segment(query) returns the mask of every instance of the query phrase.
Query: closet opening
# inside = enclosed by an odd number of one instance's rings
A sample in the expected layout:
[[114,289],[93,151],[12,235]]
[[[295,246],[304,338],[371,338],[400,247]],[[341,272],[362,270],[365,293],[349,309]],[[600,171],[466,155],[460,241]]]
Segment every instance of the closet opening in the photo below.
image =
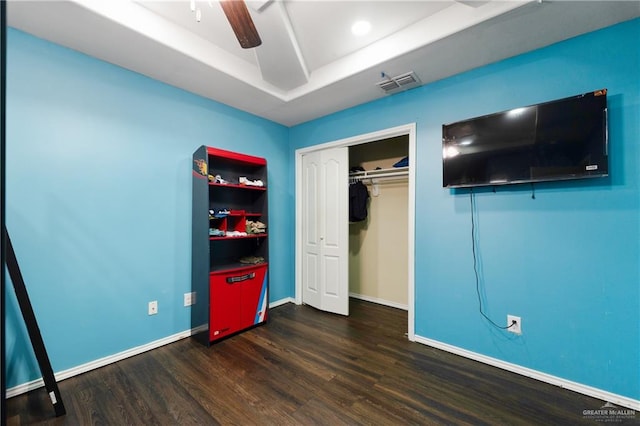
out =
[[[295,303],[309,305],[324,311],[348,315],[349,297],[407,310],[407,339],[415,342],[414,306],[415,294],[415,179],[416,124],[408,124],[320,144],[296,150],[295,177],[296,222],[295,243]],[[348,204],[350,184],[356,180],[362,181],[370,193],[367,216],[361,223],[349,223]],[[364,169],[361,175],[350,175],[349,169],[355,165]],[[393,167],[399,162],[406,158],[407,167]]]
[[409,183],[408,163],[409,149],[409,135],[401,135],[395,137],[349,146],[350,184],[354,194],[358,191],[357,185],[360,181],[368,191],[369,196],[366,202],[366,217],[361,220],[361,197],[350,197],[351,204],[355,204],[355,214],[351,215],[349,225],[349,297],[356,298],[408,311],[408,217]]

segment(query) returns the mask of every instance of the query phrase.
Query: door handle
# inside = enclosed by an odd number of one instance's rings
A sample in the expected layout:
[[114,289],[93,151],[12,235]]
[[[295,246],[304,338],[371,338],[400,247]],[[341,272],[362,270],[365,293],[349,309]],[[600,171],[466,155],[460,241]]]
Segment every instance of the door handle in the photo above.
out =
[[232,284],[255,278],[255,272],[253,272],[240,276],[227,277],[226,280],[227,284]]

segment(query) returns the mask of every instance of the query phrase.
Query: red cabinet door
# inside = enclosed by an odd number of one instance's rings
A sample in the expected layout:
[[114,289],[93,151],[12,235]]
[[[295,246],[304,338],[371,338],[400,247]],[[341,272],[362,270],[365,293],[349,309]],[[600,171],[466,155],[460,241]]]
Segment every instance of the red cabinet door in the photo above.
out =
[[210,341],[212,341],[233,333],[240,329],[240,318],[241,282],[236,282],[233,280],[229,280],[230,276],[226,274],[212,274],[210,277],[210,320],[209,331]]
[[250,327],[266,320],[267,300],[267,265],[260,265],[250,270],[251,278],[244,281],[242,286],[241,303],[241,315],[240,324],[242,329]]
[[210,326],[209,333],[210,341],[216,340],[265,321],[267,313],[267,264],[225,272],[217,272],[210,275]]

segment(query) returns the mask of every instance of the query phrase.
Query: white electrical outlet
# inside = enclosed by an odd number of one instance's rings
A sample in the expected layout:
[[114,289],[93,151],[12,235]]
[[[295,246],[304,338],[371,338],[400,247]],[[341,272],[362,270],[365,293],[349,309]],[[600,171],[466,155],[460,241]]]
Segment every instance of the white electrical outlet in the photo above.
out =
[[156,301],[150,301],[148,305],[148,315],[154,315],[158,313],[158,302]]
[[191,292],[189,293],[185,293],[184,296],[184,306],[186,307],[195,304],[195,298],[196,294],[195,292]]
[[507,315],[507,327],[508,325],[507,331],[517,334],[522,334],[522,327],[521,318],[517,316],[509,315]]

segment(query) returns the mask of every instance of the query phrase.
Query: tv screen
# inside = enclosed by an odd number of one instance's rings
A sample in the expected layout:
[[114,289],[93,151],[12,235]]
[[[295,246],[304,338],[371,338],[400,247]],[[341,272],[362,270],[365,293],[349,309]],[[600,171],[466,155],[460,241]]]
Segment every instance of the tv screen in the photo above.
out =
[[608,176],[607,89],[592,92],[539,104],[510,110],[443,125],[443,187],[452,188],[534,182]]

